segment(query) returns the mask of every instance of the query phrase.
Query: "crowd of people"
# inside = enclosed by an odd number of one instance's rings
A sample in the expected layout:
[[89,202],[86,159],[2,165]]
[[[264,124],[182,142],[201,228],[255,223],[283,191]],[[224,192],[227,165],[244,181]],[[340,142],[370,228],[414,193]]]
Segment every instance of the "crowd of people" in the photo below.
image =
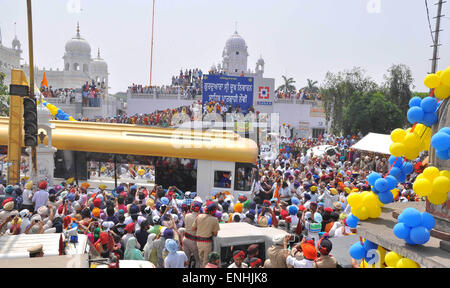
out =
[[48,88],[43,86],[40,91],[42,95],[46,98],[59,98],[61,103],[72,103],[75,101],[75,97],[77,92],[76,89],[70,88],[63,88],[55,89],[50,86]]
[[289,92],[285,93],[284,91],[277,91],[275,100],[279,99],[282,100],[286,100],[295,99],[303,101],[305,100],[312,101],[321,101],[323,96],[319,93],[315,93],[304,91],[301,88],[299,91]]
[[[372,190],[366,180],[369,173],[375,171],[386,174],[390,168],[386,156],[360,153],[350,148],[359,136],[337,137],[325,134],[316,139],[296,139],[289,137],[281,139],[280,153],[274,161],[262,160],[258,164],[258,176],[254,183],[251,196],[240,195],[236,197],[226,191],[214,192],[202,199],[196,193],[170,186],[166,189],[156,183],[153,189],[138,186],[132,183],[122,183],[115,189],[107,189],[105,184],[90,188],[86,182],[77,187],[71,179],[49,188],[46,181],[39,182],[37,189],[33,189],[33,183],[22,178],[20,186],[0,186],[0,234],[5,235],[59,233],[72,229],[87,236],[102,258],[149,261],[159,268],[203,267],[208,268],[226,267],[231,268],[335,268],[340,265],[333,255],[331,238],[355,234],[357,230],[347,225],[346,218],[351,211],[346,198],[352,193]],[[260,244],[236,246],[225,253],[229,257],[223,257],[213,250],[212,242],[219,232],[221,225],[235,222],[244,222],[261,228],[274,227],[287,231],[272,238],[273,246],[267,247],[267,253],[260,253]],[[415,171],[407,177],[407,181],[396,186],[399,192],[394,201],[422,201],[412,190],[412,182],[423,169],[421,159],[414,161]],[[331,156],[326,154],[319,156],[307,152],[312,147],[325,144],[336,145],[338,153]],[[353,259],[354,267],[359,265]]]
[[158,95],[163,94],[172,94],[181,95],[185,99],[196,99],[197,96],[202,94],[202,78],[203,74],[200,68],[196,68],[183,71],[181,68],[179,75],[173,76],[172,77],[171,85],[153,86],[138,84],[133,83],[132,85],[128,87],[128,91],[133,94],[137,93],[144,94],[154,94]]
[[82,98],[82,103],[83,107],[100,107],[101,105],[101,100],[104,96],[104,90],[106,86],[105,82],[97,82],[94,80],[89,81],[91,82],[87,81],[83,85],[81,90]]

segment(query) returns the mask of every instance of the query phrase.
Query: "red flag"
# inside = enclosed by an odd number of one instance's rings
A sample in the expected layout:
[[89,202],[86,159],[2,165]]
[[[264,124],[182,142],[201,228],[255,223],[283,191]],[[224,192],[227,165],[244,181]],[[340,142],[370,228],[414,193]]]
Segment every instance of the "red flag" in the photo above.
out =
[[62,234],[60,234],[59,247],[59,255],[65,255],[65,249],[63,239]]
[[273,208],[272,211],[272,219],[271,223],[272,221],[272,226],[276,228],[278,227],[278,221],[275,214],[275,210]]

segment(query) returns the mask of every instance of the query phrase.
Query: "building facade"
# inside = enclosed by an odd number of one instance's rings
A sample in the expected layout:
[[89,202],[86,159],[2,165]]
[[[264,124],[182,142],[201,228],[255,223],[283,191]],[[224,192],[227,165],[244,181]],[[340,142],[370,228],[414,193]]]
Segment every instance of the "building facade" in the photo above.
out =
[[[63,57],[64,65],[62,69],[57,68],[57,70],[34,67],[36,87],[40,87],[41,82],[45,73],[49,87],[53,90],[64,89],[73,89],[75,96],[72,100],[61,97],[49,97],[45,100],[53,104],[75,118],[79,118],[86,117],[90,118],[110,116],[116,115],[116,108],[115,97],[110,96],[108,92],[108,67],[107,63],[100,55],[100,48],[97,52],[97,57],[92,58],[91,53],[91,45],[81,36],[79,26],[77,23],[76,35],[65,43],[65,49]],[[21,64],[21,45],[16,36],[12,42],[11,48],[6,47],[1,44],[1,31],[0,33],[0,71],[6,73],[6,85],[10,82],[11,69],[19,69],[24,70],[25,74],[29,77],[29,64]],[[101,97],[94,107],[94,105],[83,105],[82,101],[81,90],[82,86],[87,82],[91,83],[93,81],[102,86]]]
[[[316,101],[302,100],[294,98],[288,99],[278,99],[275,90],[275,78],[264,78],[265,60],[260,56],[255,65],[255,69],[251,70],[248,65],[248,47],[244,39],[235,31],[233,35],[226,41],[225,46],[222,52],[222,61],[217,64],[213,64],[210,70],[214,73],[220,73],[232,76],[238,76],[253,77],[254,81],[253,92],[253,106],[256,111],[269,114],[274,113],[279,114],[279,123],[281,128],[282,123],[289,123],[292,130],[293,136],[302,137],[316,137],[327,130],[324,108],[321,101]],[[134,93],[130,90],[127,92],[126,111],[128,115],[151,113],[158,110],[172,109],[182,106],[188,106],[192,104],[193,99],[187,99],[180,94]],[[197,95],[194,100],[201,100],[203,95]]]

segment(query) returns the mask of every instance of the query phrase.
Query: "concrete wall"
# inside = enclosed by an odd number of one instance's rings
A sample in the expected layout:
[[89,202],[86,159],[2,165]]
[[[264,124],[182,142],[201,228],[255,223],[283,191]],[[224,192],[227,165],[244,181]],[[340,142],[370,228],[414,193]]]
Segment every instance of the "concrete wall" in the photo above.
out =
[[189,106],[196,100],[188,100],[166,99],[157,99],[155,100],[147,98],[139,98],[127,97],[127,115],[141,114],[156,112],[154,111],[161,110],[172,109],[177,108],[181,106]]

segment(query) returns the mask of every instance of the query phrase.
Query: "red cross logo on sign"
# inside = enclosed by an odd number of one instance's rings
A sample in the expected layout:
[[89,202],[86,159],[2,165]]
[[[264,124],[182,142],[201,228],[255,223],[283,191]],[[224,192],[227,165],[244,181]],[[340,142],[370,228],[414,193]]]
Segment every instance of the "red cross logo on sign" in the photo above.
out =
[[269,92],[270,88],[268,87],[264,87],[260,86],[259,89],[259,99],[269,99]]

